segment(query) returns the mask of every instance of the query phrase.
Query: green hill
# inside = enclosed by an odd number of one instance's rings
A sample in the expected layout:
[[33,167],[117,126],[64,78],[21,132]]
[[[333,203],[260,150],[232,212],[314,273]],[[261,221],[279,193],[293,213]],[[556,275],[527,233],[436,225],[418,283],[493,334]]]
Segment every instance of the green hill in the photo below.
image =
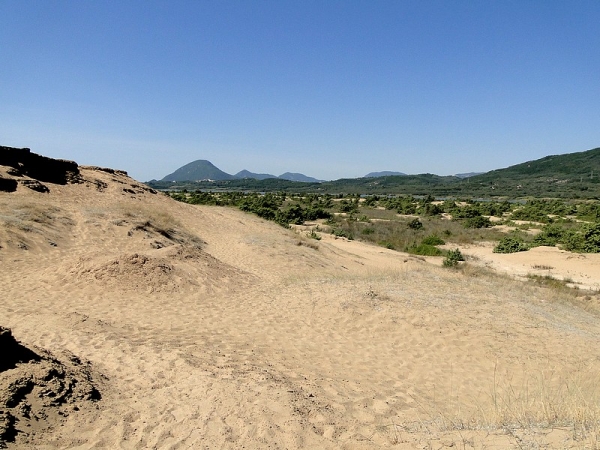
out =
[[594,197],[600,194],[600,147],[591,150],[561,155],[554,155],[477,175],[466,180],[471,190],[484,195],[538,196],[559,197]]

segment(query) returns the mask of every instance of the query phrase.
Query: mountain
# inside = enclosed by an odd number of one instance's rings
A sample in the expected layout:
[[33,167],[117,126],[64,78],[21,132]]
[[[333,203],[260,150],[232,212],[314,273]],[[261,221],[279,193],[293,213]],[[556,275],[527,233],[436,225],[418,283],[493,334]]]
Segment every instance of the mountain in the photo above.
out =
[[291,181],[306,182],[319,182],[320,180],[310,177],[300,173],[296,173],[286,172],[278,177],[278,178]]
[[258,173],[254,173],[247,170],[242,170],[235,175],[231,175],[219,169],[209,161],[205,160],[196,160],[179,168],[174,172],[162,178],[161,182],[175,182],[192,181],[213,180],[220,181],[224,180],[251,179],[261,180],[278,178],[284,180],[306,182],[319,182],[320,180],[298,173],[286,172],[278,177],[272,174]]
[[277,178],[275,175],[269,174],[254,173],[247,170],[243,170],[234,175],[234,178],[239,179],[251,179],[262,180],[272,178]]
[[235,177],[222,171],[215,166],[210,162],[206,160],[198,160],[183,166],[172,173],[164,177],[161,181],[186,181],[209,180],[230,180]]
[[405,176],[406,174],[401,172],[391,171],[383,171],[379,172],[372,172],[364,176],[364,178],[372,178],[388,176]]

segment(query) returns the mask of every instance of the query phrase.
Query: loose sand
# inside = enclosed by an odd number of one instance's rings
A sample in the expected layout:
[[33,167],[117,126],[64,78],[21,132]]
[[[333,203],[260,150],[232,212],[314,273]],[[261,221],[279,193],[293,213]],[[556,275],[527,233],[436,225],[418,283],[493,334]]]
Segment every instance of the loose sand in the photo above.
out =
[[[43,428],[25,418],[33,394],[22,395],[20,409],[0,403],[0,409],[16,418],[14,439],[4,439],[8,448],[125,448],[247,449],[588,448],[598,448],[600,409],[597,376],[600,365],[600,326],[598,317],[569,304],[564,293],[474,271],[448,270],[398,252],[324,235],[320,242],[234,209],[181,204],[148,189],[119,173],[82,169],[83,184],[49,185],[50,193],[39,193],[21,185],[14,193],[0,193],[0,321],[24,347],[53,356],[57,364],[73,355],[85,369],[72,377],[85,376],[100,395],[72,397],[55,415],[52,404],[44,404],[46,416]],[[487,246],[463,250],[494,269],[558,271],[595,289],[600,281],[598,258],[540,248],[522,255],[493,255]],[[10,383],[10,369],[0,372],[0,399]],[[553,269],[534,269],[532,265],[547,265]]]

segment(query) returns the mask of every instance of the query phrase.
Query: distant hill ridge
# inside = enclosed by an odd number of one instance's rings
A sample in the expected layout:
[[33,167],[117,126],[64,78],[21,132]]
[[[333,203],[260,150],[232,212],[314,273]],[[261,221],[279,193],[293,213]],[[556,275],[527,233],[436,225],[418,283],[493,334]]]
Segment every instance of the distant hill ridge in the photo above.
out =
[[364,178],[374,178],[386,176],[404,176],[408,175],[402,172],[392,171],[381,171],[379,172],[371,172],[364,176]]
[[[409,175],[386,175],[391,172],[375,172],[368,175],[381,175],[376,177],[351,178],[315,183],[308,182],[298,183],[301,179],[298,174],[286,173],[279,177],[242,171],[236,176],[231,176],[220,181],[205,174],[195,175],[186,187],[199,188],[198,184],[192,185],[195,180],[216,180],[206,184],[206,188],[242,189],[260,191],[320,192],[327,193],[398,194],[479,197],[493,197],[502,196],[514,198],[528,196],[557,198],[600,198],[600,148],[595,148],[590,150],[560,155],[552,155],[484,173],[463,173],[452,176],[439,176],[431,174]],[[173,187],[172,183],[152,181],[147,184],[157,189],[168,189]],[[184,186],[188,180],[183,180],[177,187]]]
[[[196,160],[181,167],[172,173],[164,177],[161,181],[181,182],[186,181],[207,181],[211,180],[216,181],[250,179],[260,180],[271,179],[279,179],[300,182],[321,182],[321,180],[305,175],[301,173],[287,172],[278,176],[266,173],[255,173],[244,169],[234,175],[229,174],[223,171],[218,168],[208,160]],[[407,176],[407,174],[399,171],[380,171],[366,174],[363,178],[375,178],[391,176]],[[470,172],[472,173],[457,174],[456,177],[465,178],[481,174],[481,172]]]
[[229,174],[219,169],[209,161],[205,160],[196,160],[181,167],[172,173],[164,177],[161,181],[169,181],[173,182],[184,181],[191,181],[214,180],[219,181],[223,180],[246,179],[254,179],[261,180],[273,178],[277,178],[291,181],[310,182],[317,182],[322,181],[315,178],[304,175],[305,174],[287,172],[279,176],[268,174],[254,173],[247,170],[243,170],[234,175]]

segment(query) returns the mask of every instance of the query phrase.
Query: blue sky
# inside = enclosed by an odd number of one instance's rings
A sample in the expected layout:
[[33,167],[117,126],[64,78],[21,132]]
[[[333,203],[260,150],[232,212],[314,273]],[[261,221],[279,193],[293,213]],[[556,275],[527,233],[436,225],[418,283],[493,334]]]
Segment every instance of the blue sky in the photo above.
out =
[[278,175],[288,170],[324,179],[362,176],[371,171],[394,170],[409,173],[436,173],[442,175],[499,168],[549,155],[581,151],[600,146],[600,1],[460,1],[307,1],[58,1],[0,0],[0,145],[27,147],[43,155],[126,170],[137,180],[159,179],[192,160],[207,159],[230,174],[244,169]]

